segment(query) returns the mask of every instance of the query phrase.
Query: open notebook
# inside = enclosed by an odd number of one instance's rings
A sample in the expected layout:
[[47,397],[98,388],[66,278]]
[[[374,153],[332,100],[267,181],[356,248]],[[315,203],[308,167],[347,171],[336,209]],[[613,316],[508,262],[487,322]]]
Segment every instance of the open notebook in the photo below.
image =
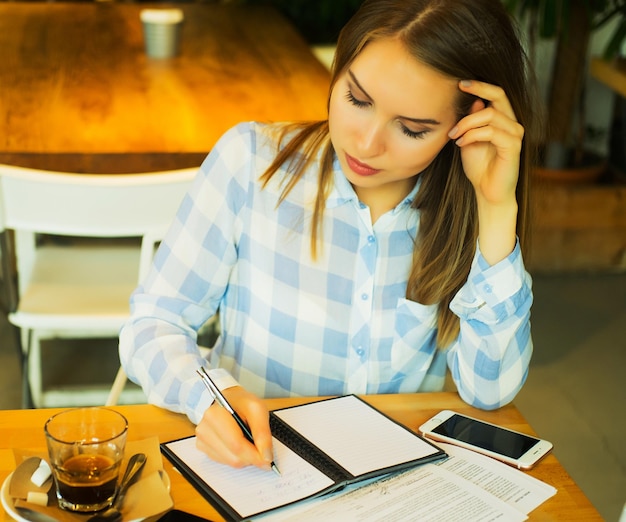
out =
[[214,462],[196,448],[194,436],[161,444],[162,452],[196,488],[228,520],[244,520],[310,498],[340,489],[348,485],[435,460],[446,456],[442,450],[395,421],[353,394],[273,411],[269,415],[274,442],[274,460],[281,472],[281,476],[252,467],[237,469]]

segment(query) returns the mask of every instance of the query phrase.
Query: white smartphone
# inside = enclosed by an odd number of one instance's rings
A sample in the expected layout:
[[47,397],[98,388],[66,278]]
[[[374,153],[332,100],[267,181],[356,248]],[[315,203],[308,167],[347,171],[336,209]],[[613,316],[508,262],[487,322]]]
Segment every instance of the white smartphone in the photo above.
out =
[[550,452],[553,446],[549,441],[541,439],[505,428],[476,419],[445,409],[420,426],[419,431],[426,437],[436,441],[447,442],[484,454],[521,469],[530,469],[543,457]]

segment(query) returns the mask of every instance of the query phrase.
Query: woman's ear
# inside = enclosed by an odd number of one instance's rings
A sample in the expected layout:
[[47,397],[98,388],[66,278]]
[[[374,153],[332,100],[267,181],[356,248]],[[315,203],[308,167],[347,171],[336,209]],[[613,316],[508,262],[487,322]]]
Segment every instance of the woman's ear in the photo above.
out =
[[472,104],[469,114],[472,114],[481,110],[482,110],[488,106],[488,102],[480,98],[476,98]]

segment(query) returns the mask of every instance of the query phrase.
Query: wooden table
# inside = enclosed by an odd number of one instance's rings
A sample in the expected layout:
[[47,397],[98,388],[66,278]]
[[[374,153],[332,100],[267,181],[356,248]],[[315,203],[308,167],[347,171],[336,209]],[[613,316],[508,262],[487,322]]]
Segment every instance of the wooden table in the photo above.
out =
[[0,2],[0,162],[36,167],[97,172],[120,172],[197,166],[224,131],[242,120],[273,121],[325,119],[330,75],[295,29],[274,9],[264,6],[244,6],[190,3],[174,4],[184,11],[180,56],[170,59],[153,59],[146,57],[139,13],[145,7],[167,7],[167,4],[131,4],[111,2],[70,3],[30,2]]
[[[490,412],[477,410],[462,402],[456,393],[444,393],[383,395],[363,397],[369,402],[398,421],[415,430],[423,422],[442,409],[451,409],[530,434],[535,434],[518,410],[512,405]],[[549,455],[528,473],[558,488],[557,494],[531,513],[530,520],[581,520],[590,521],[603,519],[553,455]],[[59,409],[41,409],[37,410],[10,410],[0,411],[0,481],[4,481],[15,466],[12,448],[40,449],[45,447],[43,428],[46,419]],[[162,442],[193,434],[193,425],[183,416],[150,405],[117,406],[114,408],[126,415],[129,421],[129,440],[140,440],[157,434]],[[176,508],[215,520],[222,520],[206,500],[164,459],[164,466],[171,479],[171,493]],[[271,399],[266,401],[270,409],[306,402],[314,399]],[[0,520],[11,520],[5,512],[0,512]]]

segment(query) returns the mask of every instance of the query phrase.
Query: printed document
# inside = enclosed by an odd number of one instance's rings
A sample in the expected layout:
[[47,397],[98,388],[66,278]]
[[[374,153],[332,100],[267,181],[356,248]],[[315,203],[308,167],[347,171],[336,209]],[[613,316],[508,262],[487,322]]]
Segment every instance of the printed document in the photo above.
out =
[[318,522],[322,520],[340,520],[344,522],[440,522],[465,522],[499,520],[510,522],[526,520],[529,513],[556,493],[555,488],[503,463],[463,448],[447,444],[439,444],[450,457],[446,460],[428,464],[402,473],[371,481],[367,485],[333,494],[285,509],[257,519],[263,522]]

